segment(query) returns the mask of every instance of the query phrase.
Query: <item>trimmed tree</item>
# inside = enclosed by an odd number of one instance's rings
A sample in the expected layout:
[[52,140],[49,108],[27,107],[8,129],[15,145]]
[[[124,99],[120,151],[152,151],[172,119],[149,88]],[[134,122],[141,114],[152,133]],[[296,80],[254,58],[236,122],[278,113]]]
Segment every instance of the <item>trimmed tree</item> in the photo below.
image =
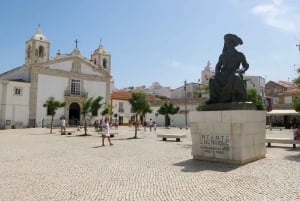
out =
[[165,126],[168,127],[170,126],[170,115],[174,115],[174,114],[178,113],[179,109],[179,107],[178,106],[174,106],[173,103],[167,102],[165,103],[159,108],[158,113],[165,116]]
[[54,97],[49,97],[47,101],[43,104],[44,105],[42,106],[47,108],[47,114],[50,114],[51,115],[51,119],[50,134],[52,134],[53,121],[54,117],[55,114],[57,109],[63,107],[65,107],[66,103],[67,102],[61,102],[54,99]]
[[293,107],[295,110],[295,111],[299,112],[300,110],[300,98],[299,97],[295,97],[297,98],[293,101]]
[[133,92],[132,95],[132,97],[128,100],[131,105],[131,112],[134,113],[135,113],[135,134],[134,138],[137,138],[138,123],[138,119],[139,115],[144,115],[149,112],[151,112],[150,105],[148,101],[147,102],[146,94],[142,92]]
[[253,88],[249,88],[251,89],[247,89],[247,101],[253,102],[256,106],[256,109],[259,110],[264,110],[266,109],[264,104],[260,95],[258,95],[256,90]]

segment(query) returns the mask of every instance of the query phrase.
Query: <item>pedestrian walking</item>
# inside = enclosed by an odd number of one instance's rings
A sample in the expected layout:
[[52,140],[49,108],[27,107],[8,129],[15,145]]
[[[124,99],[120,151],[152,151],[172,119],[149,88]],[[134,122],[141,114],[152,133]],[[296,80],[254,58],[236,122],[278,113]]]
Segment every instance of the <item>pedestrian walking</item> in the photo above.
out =
[[108,118],[105,118],[105,120],[103,126],[102,142],[102,146],[105,146],[104,142],[105,138],[107,138],[110,145],[114,145],[111,143],[110,134],[110,127],[109,123]]
[[65,118],[61,118],[61,135],[66,134],[66,123]]

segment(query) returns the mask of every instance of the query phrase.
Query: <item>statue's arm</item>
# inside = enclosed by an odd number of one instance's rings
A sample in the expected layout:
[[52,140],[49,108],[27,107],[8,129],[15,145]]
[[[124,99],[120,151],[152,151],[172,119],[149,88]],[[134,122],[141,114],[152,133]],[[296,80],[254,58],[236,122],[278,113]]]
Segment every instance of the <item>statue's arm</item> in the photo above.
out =
[[241,63],[243,68],[239,71],[242,73],[245,73],[248,69],[249,68],[249,64],[247,62],[245,55],[241,53],[240,55],[241,59]]

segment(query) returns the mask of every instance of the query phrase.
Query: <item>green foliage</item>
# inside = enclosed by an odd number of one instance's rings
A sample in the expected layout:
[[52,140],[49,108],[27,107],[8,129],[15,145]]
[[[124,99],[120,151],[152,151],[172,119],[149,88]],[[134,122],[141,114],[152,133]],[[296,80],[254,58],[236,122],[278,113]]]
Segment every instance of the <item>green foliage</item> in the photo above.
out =
[[103,104],[99,102],[101,102],[103,98],[100,96],[96,97],[98,98],[93,99],[93,97],[88,98],[83,104],[82,106],[82,110],[81,112],[85,121],[84,127],[85,133],[86,136],[87,134],[87,126],[86,117],[89,112],[91,112],[91,114],[96,116],[98,112],[99,108],[100,109],[102,105]]
[[102,112],[101,113],[102,116],[105,116],[109,114],[110,106],[107,104],[105,104],[105,106]]
[[293,107],[298,113],[300,110],[300,97],[297,97],[293,102]]
[[51,116],[51,123],[50,132],[52,135],[53,119],[57,109],[61,107],[63,107],[67,104],[64,102],[60,102],[54,99],[54,97],[49,97],[47,101],[43,104],[44,105],[42,106],[47,108],[47,114],[48,112]]
[[196,111],[202,111],[202,106],[205,104],[202,103],[200,104],[196,107]]
[[259,110],[264,110],[266,109],[261,97],[262,96],[259,96],[254,88],[249,88],[251,89],[247,89],[247,101],[252,102],[256,105],[256,109]]
[[170,125],[170,120],[169,115],[173,115],[177,113],[179,111],[179,107],[178,106],[174,106],[173,103],[167,102],[165,103],[159,108],[158,113],[165,116],[165,125],[166,127]]
[[98,111],[101,107],[102,105],[101,100],[102,102],[103,97],[99,96],[97,98],[92,101],[90,108],[90,112],[91,112],[93,116],[97,116]]
[[139,114],[144,113],[150,110],[150,106],[146,98],[146,94],[142,92],[133,92],[132,95],[132,97],[128,100],[131,105],[131,109],[133,113],[135,113]]
[[157,95],[154,97],[156,97],[162,100],[169,99],[165,96]]
[[150,105],[148,101],[147,102],[146,94],[142,92],[133,92],[132,95],[132,97],[128,100],[131,105],[131,109],[132,113],[135,113],[135,123],[136,121],[135,128],[135,134],[134,138],[137,138],[137,128],[138,116],[140,115],[144,115],[147,113],[151,113],[152,111],[150,107]]

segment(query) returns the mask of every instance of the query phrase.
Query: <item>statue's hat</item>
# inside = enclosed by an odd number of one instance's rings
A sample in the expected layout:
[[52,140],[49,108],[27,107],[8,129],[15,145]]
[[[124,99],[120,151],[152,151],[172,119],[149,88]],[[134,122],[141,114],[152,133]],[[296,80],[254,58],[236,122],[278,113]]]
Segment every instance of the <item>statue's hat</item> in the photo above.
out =
[[224,35],[224,41],[227,42],[225,41],[230,41],[234,43],[235,46],[240,45],[244,44],[243,43],[242,39],[236,35],[234,34],[228,34]]

